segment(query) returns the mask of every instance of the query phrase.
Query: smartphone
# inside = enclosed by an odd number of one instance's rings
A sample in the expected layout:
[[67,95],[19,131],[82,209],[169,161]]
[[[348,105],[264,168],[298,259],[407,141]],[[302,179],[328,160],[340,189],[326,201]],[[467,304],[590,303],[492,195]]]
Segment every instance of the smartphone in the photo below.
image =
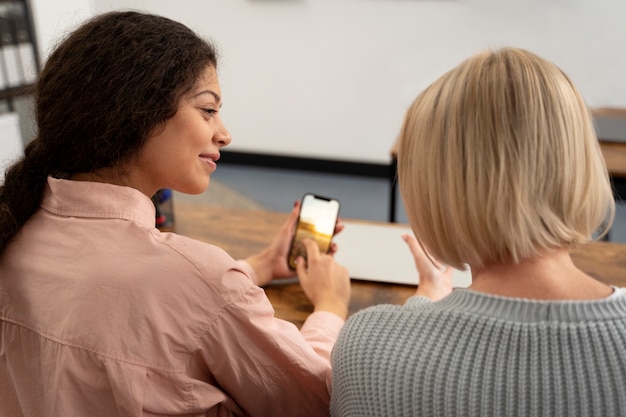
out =
[[298,256],[302,256],[306,259],[306,251],[304,246],[301,241],[306,238],[310,238],[316,241],[322,253],[328,253],[329,251],[340,209],[340,203],[337,199],[325,197],[307,192],[302,198],[298,220],[288,255],[288,264],[291,269],[296,269],[295,261]]

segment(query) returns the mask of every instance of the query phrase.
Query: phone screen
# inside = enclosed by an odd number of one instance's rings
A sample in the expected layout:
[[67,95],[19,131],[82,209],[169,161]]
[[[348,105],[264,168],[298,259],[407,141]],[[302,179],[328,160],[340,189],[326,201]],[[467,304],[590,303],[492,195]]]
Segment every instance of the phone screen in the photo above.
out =
[[294,261],[300,255],[306,259],[306,251],[301,242],[304,238],[310,238],[316,241],[322,253],[328,253],[334,233],[336,222],[339,214],[340,202],[336,199],[330,198],[308,193],[303,196],[298,220],[295,232],[289,253],[288,260],[289,267],[292,269],[296,268]]

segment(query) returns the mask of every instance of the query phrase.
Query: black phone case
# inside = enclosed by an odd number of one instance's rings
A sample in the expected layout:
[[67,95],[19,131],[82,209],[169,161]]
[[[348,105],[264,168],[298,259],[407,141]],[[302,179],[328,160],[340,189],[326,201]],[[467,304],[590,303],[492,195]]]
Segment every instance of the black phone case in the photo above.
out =
[[[301,214],[305,199],[308,196],[312,196],[314,199],[328,201],[326,202],[336,201],[338,205],[334,220],[335,224],[338,218],[341,205],[339,200],[335,198],[331,198],[312,193],[305,193],[301,200],[301,204],[300,211],[288,253],[288,257],[287,261],[290,269],[295,270],[296,268],[294,261],[299,255],[303,255],[306,260],[306,253],[303,248],[298,246],[297,236],[301,223]],[[331,242],[334,235],[334,230],[330,239]],[[330,244],[329,247],[330,250]]]

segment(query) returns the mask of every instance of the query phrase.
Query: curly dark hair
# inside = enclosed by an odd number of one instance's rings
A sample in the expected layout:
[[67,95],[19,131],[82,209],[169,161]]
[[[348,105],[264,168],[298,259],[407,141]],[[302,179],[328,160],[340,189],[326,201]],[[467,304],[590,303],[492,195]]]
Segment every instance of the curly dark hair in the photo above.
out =
[[61,42],[47,60],[36,85],[35,96],[37,135],[26,147],[24,156],[6,172],[4,182],[0,189],[0,253],[40,206],[48,176],[68,178],[75,174],[95,171],[102,168],[115,167],[135,157],[153,131],[176,113],[180,99],[190,91],[207,67],[217,67],[217,48],[184,25],[161,16],[130,11],[116,11],[96,16],[80,26]]

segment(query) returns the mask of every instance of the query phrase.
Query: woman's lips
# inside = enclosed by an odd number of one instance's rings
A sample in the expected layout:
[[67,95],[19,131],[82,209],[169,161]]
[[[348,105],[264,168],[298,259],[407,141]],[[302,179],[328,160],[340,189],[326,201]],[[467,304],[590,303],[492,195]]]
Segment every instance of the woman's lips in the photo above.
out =
[[215,156],[215,155],[202,154],[198,156],[203,162],[210,166],[213,170],[216,169],[216,162],[219,158],[219,155]]

